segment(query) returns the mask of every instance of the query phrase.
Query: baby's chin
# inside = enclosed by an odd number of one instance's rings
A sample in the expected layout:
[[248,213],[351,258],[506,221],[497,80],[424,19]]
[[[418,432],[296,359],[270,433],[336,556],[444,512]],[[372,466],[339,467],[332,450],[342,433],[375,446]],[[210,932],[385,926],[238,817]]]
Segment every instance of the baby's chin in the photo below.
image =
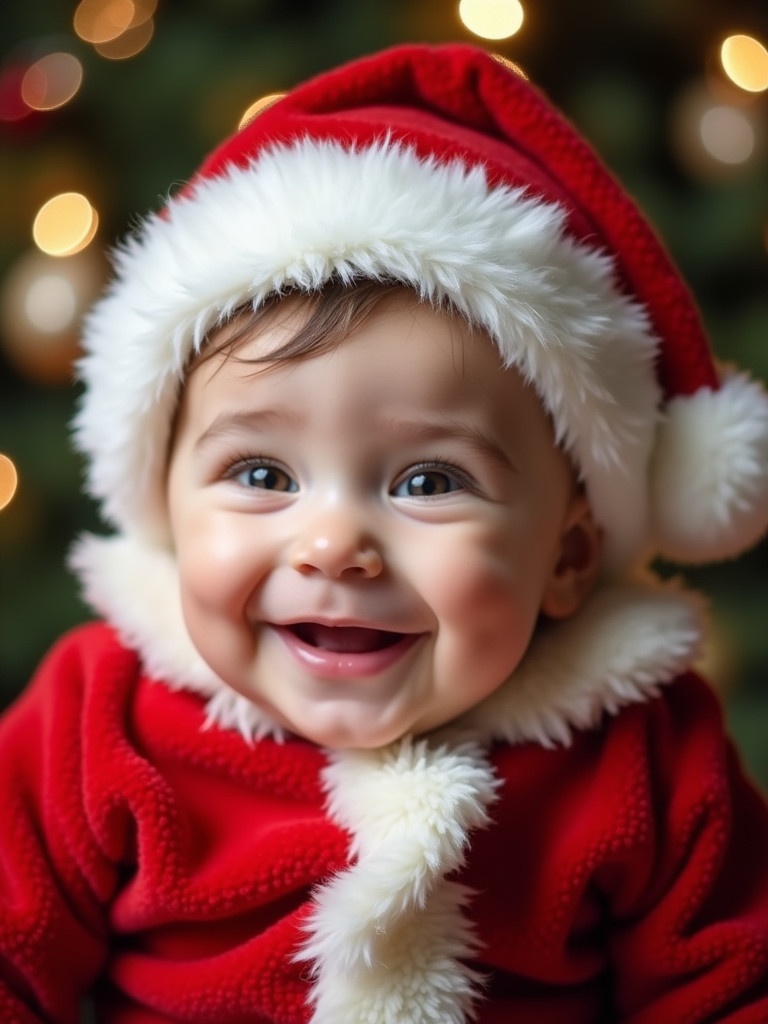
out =
[[284,726],[290,734],[321,747],[337,750],[374,750],[384,748],[408,736],[417,735],[425,730],[419,728],[418,722],[409,717],[399,718],[389,721],[362,709],[338,708],[334,709],[324,708],[318,710],[311,721],[293,722],[285,721]]
[[357,728],[346,723],[329,724],[323,728],[296,729],[290,726],[286,727],[291,734],[317,746],[335,750],[374,750],[386,747],[412,734],[412,730],[405,728],[379,729]]

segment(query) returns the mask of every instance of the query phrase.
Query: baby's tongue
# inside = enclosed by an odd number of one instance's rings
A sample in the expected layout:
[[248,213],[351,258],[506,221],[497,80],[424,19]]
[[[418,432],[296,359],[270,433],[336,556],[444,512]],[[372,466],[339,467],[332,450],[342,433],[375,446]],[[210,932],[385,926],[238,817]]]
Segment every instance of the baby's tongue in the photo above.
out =
[[297,629],[297,634],[304,642],[322,649],[343,653],[365,653],[381,649],[392,645],[400,638],[401,634],[364,627],[335,627],[312,623],[302,623]]

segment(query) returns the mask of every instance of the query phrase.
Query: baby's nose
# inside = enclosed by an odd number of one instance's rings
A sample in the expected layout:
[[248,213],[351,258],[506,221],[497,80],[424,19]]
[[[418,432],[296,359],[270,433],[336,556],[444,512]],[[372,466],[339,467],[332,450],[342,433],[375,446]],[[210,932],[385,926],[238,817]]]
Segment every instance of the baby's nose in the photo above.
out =
[[291,547],[289,559],[291,567],[304,574],[318,572],[331,578],[339,578],[347,574],[358,575],[368,578],[379,576],[383,569],[383,559],[379,546],[370,534],[347,513],[340,511],[318,517],[297,537]]

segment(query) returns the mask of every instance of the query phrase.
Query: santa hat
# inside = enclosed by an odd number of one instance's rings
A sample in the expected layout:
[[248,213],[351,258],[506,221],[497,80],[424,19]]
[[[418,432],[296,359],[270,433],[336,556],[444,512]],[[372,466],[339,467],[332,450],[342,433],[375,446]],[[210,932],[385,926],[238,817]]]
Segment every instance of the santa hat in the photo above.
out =
[[162,495],[169,434],[183,372],[208,331],[245,303],[257,306],[271,293],[293,287],[312,292],[331,279],[379,278],[403,282],[434,303],[448,302],[488,331],[506,362],[533,384],[554,423],[557,438],[576,464],[606,538],[605,569],[612,576],[655,554],[691,564],[731,557],[758,541],[768,524],[768,397],[757,383],[715,365],[689,292],[647,222],[576,131],[531,84],[492,56],[467,45],[398,47],[346,65],[298,86],[221,145],[159,214],[150,216],[116,254],[116,280],[87,320],[81,373],[86,389],[75,423],[76,443],[88,459],[88,484],[109,523],[140,552],[171,551]]

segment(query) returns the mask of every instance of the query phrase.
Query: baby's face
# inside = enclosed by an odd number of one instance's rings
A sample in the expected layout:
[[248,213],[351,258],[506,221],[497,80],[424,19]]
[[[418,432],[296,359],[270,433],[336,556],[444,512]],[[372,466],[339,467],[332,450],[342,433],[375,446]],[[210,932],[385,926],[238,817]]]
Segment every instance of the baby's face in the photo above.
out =
[[[386,301],[334,351],[266,369],[217,355],[193,369],[183,396],[169,470],[168,501],[188,633],[203,658],[226,684],[261,707],[293,733],[330,747],[373,747],[445,724],[494,691],[515,669],[525,652],[540,613],[568,615],[578,601],[569,588],[569,546],[585,515],[567,460],[554,444],[548,417],[514,370],[504,370],[489,339],[455,319],[399,295]],[[285,339],[285,318],[273,317],[239,353],[241,357],[267,354]]]

